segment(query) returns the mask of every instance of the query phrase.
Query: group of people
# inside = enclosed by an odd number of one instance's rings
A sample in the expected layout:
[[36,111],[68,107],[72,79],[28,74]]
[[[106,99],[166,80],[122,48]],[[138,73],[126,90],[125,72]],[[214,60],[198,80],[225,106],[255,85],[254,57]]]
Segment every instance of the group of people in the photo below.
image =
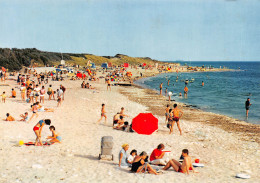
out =
[[[36,136],[35,144],[33,145],[38,146],[42,146],[43,144],[41,138],[41,134],[43,126],[52,124],[50,119],[42,119],[44,120],[40,120],[34,127],[33,130]],[[60,143],[62,138],[61,137],[55,130],[55,127],[54,126],[50,126],[49,128],[52,133],[52,135],[47,137],[50,141],[49,140],[48,144],[52,144],[58,142],[56,143]]]
[[[126,154],[129,148],[129,144],[123,144],[121,149],[119,153],[119,167],[124,168],[131,168],[131,171],[137,173],[143,173],[147,171],[148,172],[156,175],[160,174],[162,170],[165,171],[171,168],[171,167],[177,172],[188,174],[190,173],[190,169],[193,173],[196,173],[192,164],[192,162],[188,149],[183,149],[181,155],[180,160],[182,163],[174,159],[167,161],[164,159],[165,153],[168,151],[163,151],[165,147],[164,144],[159,144],[156,149],[154,149],[149,158],[148,154],[144,151],[142,151],[138,156],[137,150],[133,149],[130,153],[130,155]],[[150,165],[155,165],[162,166],[164,167],[160,170],[159,169],[155,169]]]

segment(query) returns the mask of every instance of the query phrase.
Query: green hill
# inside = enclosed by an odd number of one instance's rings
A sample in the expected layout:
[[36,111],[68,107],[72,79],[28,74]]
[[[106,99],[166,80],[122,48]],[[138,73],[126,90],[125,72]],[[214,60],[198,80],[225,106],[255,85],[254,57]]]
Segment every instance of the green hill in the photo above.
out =
[[59,65],[62,58],[66,61],[66,64],[73,64],[71,65],[77,64],[85,67],[89,59],[97,65],[100,65],[105,62],[109,63],[110,61],[114,65],[118,65],[122,64],[126,62],[133,65],[144,63],[153,64],[159,61],[146,57],[145,58],[131,57],[126,55],[118,54],[114,56],[98,56],[90,54],[85,54],[63,53],[53,52],[40,51],[35,48],[18,49],[16,48],[0,48],[0,66],[4,66],[10,70],[20,70],[24,66],[28,67],[33,64],[37,66],[52,65]]

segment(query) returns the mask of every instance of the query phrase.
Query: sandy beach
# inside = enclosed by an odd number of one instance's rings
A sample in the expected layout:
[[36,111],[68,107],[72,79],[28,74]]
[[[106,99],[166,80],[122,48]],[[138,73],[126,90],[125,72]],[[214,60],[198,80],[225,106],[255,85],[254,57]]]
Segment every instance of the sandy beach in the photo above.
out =
[[[0,182],[37,182],[41,183],[60,182],[158,182],[258,182],[260,178],[259,173],[260,166],[259,135],[259,125],[253,125],[220,115],[201,111],[180,104],[185,116],[181,120],[182,136],[180,136],[176,126],[174,126],[174,133],[169,136],[169,130],[165,126],[164,108],[167,103],[166,98],[158,95],[154,92],[137,87],[128,87],[112,86],[112,91],[107,91],[105,82],[103,78],[99,81],[89,83],[96,89],[84,89],[80,88],[81,80],[74,81],[66,80],[61,82],[49,81],[56,90],[60,84],[66,86],[65,100],[60,107],[56,107],[58,102],[46,100],[44,106],[50,108],[54,108],[55,112],[40,112],[38,118],[28,123],[18,121],[19,115],[27,111],[31,117],[30,105],[22,101],[15,80],[6,80],[7,86],[0,86],[1,92],[5,91],[9,94],[12,87],[16,89],[18,98],[14,99],[8,98],[5,104],[0,102],[1,119],[5,119],[5,114],[9,112],[16,120],[15,122],[0,121]],[[161,143],[165,144],[165,150],[171,151],[166,158],[179,159],[182,149],[187,148],[190,152],[190,156],[194,159],[198,157],[205,167],[196,169],[199,173],[185,175],[172,170],[164,171],[162,175],[139,174],[132,173],[128,170],[118,168],[118,154],[123,143],[129,143],[128,153],[135,148],[138,152],[145,151],[149,154]],[[112,129],[112,117],[119,111],[121,107],[125,107],[125,113],[130,116],[125,120],[131,122],[133,118],[141,112],[152,112],[159,120],[159,130],[151,135],[140,135],[136,133],[129,133]],[[42,118],[49,118],[62,137],[62,143],[49,146],[38,147],[32,146],[17,146],[19,141],[32,142],[36,139],[32,128]],[[114,160],[110,161],[98,160],[102,136],[112,136],[114,144],[113,150]],[[96,124],[100,116],[101,103],[106,103],[106,108],[108,120],[106,125],[103,120],[100,125]],[[246,173],[252,177],[247,180],[234,178],[237,173]],[[42,132],[42,140],[52,133],[45,125]],[[220,125],[219,121],[224,121]]]

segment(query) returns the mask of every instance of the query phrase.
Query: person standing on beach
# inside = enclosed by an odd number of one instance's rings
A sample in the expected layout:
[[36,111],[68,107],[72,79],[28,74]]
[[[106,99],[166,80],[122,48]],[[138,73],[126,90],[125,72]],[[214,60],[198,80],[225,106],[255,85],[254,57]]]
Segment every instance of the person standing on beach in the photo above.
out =
[[100,122],[104,116],[105,120],[105,124],[106,124],[107,118],[105,108],[105,104],[102,104],[101,113],[101,117],[98,121],[97,123],[101,123]]
[[62,100],[64,100],[64,97],[66,89],[63,85],[60,85],[60,89],[62,90]]
[[249,109],[252,104],[250,102],[250,98],[247,98],[247,101],[245,103],[246,113],[246,117],[248,117],[248,115]]
[[163,83],[161,83],[159,87],[160,87],[160,95],[162,95],[162,89]]
[[[180,132],[180,135],[182,135],[182,131],[180,127],[179,121],[183,114],[183,112],[182,111],[178,109],[177,104],[174,104],[173,115],[173,120],[172,129],[174,125],[174,120],[177,124],[177,126]],[[182,114],[179,114],[180,113]]]
[[167,87],[165,90],[165,96],[167,96]]
[[167,123],[169,115],[170,105],[168,103],[165,110],[165,116],[166,118],[165,123]]
[[107,85],[107,91],[109,88],[111,92],[111,85],[109,77],[106,81]]

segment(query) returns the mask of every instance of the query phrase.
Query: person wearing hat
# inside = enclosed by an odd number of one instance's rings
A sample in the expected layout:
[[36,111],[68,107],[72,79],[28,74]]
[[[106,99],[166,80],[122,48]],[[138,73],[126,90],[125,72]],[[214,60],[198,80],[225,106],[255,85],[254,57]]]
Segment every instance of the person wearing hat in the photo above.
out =
[[127,161],[127,155],[126,151],[129,149],[129,145],[128,144],[124,144],[123,143],[122,148],[119,153],[119,167],[125,168],[130,166],[129,165]]

